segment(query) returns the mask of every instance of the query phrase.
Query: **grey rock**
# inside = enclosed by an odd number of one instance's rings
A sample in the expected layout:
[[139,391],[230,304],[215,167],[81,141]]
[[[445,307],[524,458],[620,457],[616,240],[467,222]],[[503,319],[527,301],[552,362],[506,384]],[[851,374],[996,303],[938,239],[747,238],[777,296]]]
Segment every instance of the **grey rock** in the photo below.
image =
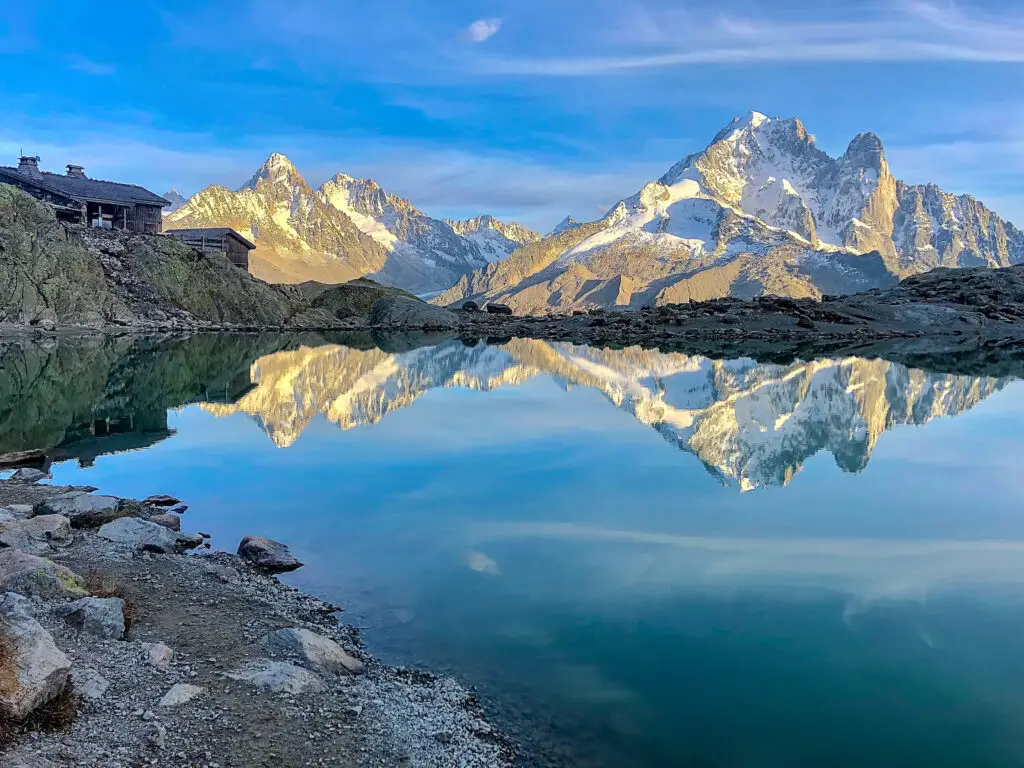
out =
[[73,539],[70,521],[62,515],[44,515],[29,519],[0,522],[0,544],[19,549],[30,554],[45,555],[71,543]]
[[428,304],[416,298],[404,296],[392,296],[378,300],[371,309],[368,322],[373,325],[442,328],[458,328],[462,322],[458,315],[446,309]]
[[296,657],[307,667],[323,674],[362,674],[365,670],[365,665],[342,649],[335,641],[303,628],[284,628],[268,634],[262,639],[261,644],[266,650]]
[[173,659],[173,651],[170,647],[163,643],[143,643],[142,646],[146,654],[147,661],[152,665],[157,667],[164,668],[169,667]]
[[97,531],[100,537],[138,550],[162,553],[182,552],[199,546],[202,542],[202,537],[194,534],[186,534],[172,531],[165,527],[151,521],[133,517],[119,519],[104,525]]
[[76,598],[88,596],[84,583],[80,576],[69,569],[44,558],[29,554],[13,548],[0,549],[0,591],[10,591],[43,599]]
[[236,554],[259,568],[272,573],[281,573],[295,570],[304,564],[293,556],[286,545],[267,538],[254,536],[245,536],[240,543]]
[[17,519],[14,514],[9,508],[5,507],[0,507],[0,522],[6,522]]
[[161,699],[159,705],[165,707],[174,707],[188,702],[205,693],[206,688],[189,684],[179,683],[171,687]]
[[169,495],[163,494],[158,494],[156,495],[152,495],[143,500],[143,502],[154,506],[165,507],[169,507],[181,504],[181,500]]
[[181,503],[171,507],[167,510],[168,512],[180,515],[185,513],[189,508],[187,504]]
[[48,479],[52,476],[50,474],[34,468],[26,468],[19,469],[11,475],[10,479],[17,481],[29,483],[37,483],[44,479]]
[[250,684],[257,688],[274,693],[283,693],[296,695],[311,692],[320,692],[324,690],[323,680],[312,672],[292,664],[277,661],[259,660],[226,675],[231,679]]
[[54,768],[54,764],[50,761],[38,755],[4,755],[5,759],[4,768]]
[[176,532],[180,532],[181,526],[181,518],[173,514],[168,514],[166,513],[153,516],[147,519],[151,522]]
[[33,618],[27,614],[26,601],[16,595],[9,594],[0,599],[0,631],[9,638],[13,647],[13,662],[10,675],[4,675],[0,680],[0,707],[6,710],[15,719],[21,719],[62,692],[67,683],[72,663],[56,646],[51,635]]
[[94,669],[75,666],[70,673],[75,693],[88,700],[97,700],[103,697],[109,686],[109,682]]
[[495,302],[489,302],[486,307],[486,312],[491,314],[510,315],[514,314],[512,309],[508,305]]
[[9,504],[5,507],[15,518],[22,519],[26,519],[32,516],[33,512],[33,506],[29,504]]
[[64,618],[67,623],[77,629],[104,639],[122,639],[125,633],[124,600],[114,597],[104,598],[88,597],[57,607],[55,613]]
[[75,492],[56,496],[39,502],[33,508],[34,516],[51,515],[61,515],[69,519],[73,527],[78,528],[96,527],[130,514],[131,510],[117,497]]
[[165,726],[159,723],[152,723],[149,728],[146,734],[146,740],[148,745],[155,750],[161,750],[166,747],[167,731]]

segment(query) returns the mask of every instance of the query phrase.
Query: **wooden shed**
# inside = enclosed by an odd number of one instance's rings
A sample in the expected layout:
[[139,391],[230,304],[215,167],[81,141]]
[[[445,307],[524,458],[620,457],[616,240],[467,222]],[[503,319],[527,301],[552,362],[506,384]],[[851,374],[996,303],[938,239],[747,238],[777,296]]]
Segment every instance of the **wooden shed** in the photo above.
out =
[[104,228],[122,229],[138,233],[156,234],[162,230],[162,208],[171,204],[167,200],[139,186],[88,178],[80,165],[68,165],[66,175],[39,171],[39,157],[21,156],[17,168],[0,166],[0,182],[16,186],[50,205],[61,220]]
[[257,246],[234,230],[226,227],[218,228],[197,228],[168,230],[165,234],[191,246],[205,253],[219,252],[224,254],[237,266],[248,271],[249,252]]

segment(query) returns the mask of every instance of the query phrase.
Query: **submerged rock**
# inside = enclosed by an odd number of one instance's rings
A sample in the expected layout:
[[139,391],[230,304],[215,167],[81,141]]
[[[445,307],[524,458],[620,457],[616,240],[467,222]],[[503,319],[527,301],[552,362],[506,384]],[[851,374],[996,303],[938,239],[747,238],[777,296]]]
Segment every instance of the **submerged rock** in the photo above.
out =
[[267,538],[254,536],[245,536],[240,543],[236,554],[261,569],[273,573],[281,573],[295,570],[304,564],[293,556],[286,545]]
[[125,603],[123,599],[114,597],[104,598],[88,597],[58,607],[54,613],[64,618],[67,623],[78,630],[106,639],[123,639],[126,630],[124,612]]
[[324,690],[323,680],[315,674],[307,670],[289,663],[266,660],[259,660],[226,675],[231,679],[249,684],[255,687],[274,693],[301,694],[309,692],[320,692]]
[[44,558],[29,554],[13,548],[0,549],[0,591],[11,591],[24,595],[43,599],[76,598],[89,596],[81,577],[70,569]]
[[262,639],[261,644],[268,650],[297,657],[306,666],[318,672],[326,674],[362,674],[365,670],[365,665],[342,649],[335,641],[303,628],[287,628],[278,630],[267,635]]
[[65,688],[71,668],[71,662],[56,646],[51,635],[30,615],[29,601],[17,594],[9,593],[0,598],[0,630],[11,642],[13,654],[9,667],[0,676],[0,707],[16,720],[23,719],[36,709],[59,695]]
[[62,515],[44,515],[25,520],[10,520],[6,522],[0,522],[0,544],[16,548],[33,555],[45,555],[53,552],[56,548],[70,544],[73,539],[70,521]]

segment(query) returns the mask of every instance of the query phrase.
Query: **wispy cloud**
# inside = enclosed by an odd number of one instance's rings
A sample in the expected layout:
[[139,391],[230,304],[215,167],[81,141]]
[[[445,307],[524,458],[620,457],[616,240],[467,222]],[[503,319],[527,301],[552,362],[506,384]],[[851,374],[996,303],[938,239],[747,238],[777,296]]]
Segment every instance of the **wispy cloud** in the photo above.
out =
[[1024,62],[1024,17],[1004,16],[997,21],[970,14],[952,4],[941,5],[921,0],[905,0],[893,10],[886,11],[871,20],[792,21],[736,16],[695,18],[676,9],[635,14],[632,6],[615,36],[620,47],[629,51],[618,55],[497,58],[484,58],[479,63],[481,70],[494,74],[571,77],[601,75],[636,70],[707,64],[746,64],[764,62],[913,62],[917,61]]
[[74,70],[86,74],[96,76],[108,76],[112,75],[117,71],[114,66],[94,61],[78,54],[73,54],[68,57],[69,66]]
[[499,32],[504,21],[499,18],[492,18],[490,19],[482,19],[472,22],[467,29],[466,33],[470,41],[474,43],[483,43],[491,38]]

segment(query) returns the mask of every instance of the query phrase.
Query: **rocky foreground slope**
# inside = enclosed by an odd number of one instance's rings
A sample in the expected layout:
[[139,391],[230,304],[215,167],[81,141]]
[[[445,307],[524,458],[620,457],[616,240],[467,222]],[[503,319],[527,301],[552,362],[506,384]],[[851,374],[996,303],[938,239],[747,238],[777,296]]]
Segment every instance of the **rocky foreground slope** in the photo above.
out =
[[0,324],[36,326],[43,329],[61,326],[143,328],[190,328],[232,325],[295,327],[320,327],[339,324],[328,312],[311,308],[301,294],[254,279],[218,254],[203,254],[168,237],[84,228],[59,222],[45,205],[11,186],[0,184]]
[[355,630],[339,624],[333,606],[280,584],[270,573],[301,566],[273,541],[246,538],[239,557],[222,554],[184,555],[203,543],[205,536],[179,533],[185,505],[171,506],[177,499],[156,496],[141,502],[91,494],[87,489],[38,485],[28,469],[23,478],[0,481],[0,764],[7,768],[125,768],[138,765],[267,768],[398,766],[497,768],[511,764],[512,749],[482,717],[475,696],[452,681],[381,665],[363,650]]
[[900,279],[938,267],[1007,266],[1024,262],[1024,234],[969,195],[953,196],[932,185],[911,185],[893,177],[879,137],[868,132],[856,136],[842,156],[834,159],[819,149],[799,119],[771,118],[754,112],[727,125],[703,151],[689,156],[634,195],[617,203],[601,220],[580,225],[568,219],[540,242],[522,248],[505,261],[475,270],[433,301],[447,306],[466,300],[506,302],[522,315],[596,308],[632,308],[730,296],[744,298],[770,294],[799,298],[852,293],[894,285]]

